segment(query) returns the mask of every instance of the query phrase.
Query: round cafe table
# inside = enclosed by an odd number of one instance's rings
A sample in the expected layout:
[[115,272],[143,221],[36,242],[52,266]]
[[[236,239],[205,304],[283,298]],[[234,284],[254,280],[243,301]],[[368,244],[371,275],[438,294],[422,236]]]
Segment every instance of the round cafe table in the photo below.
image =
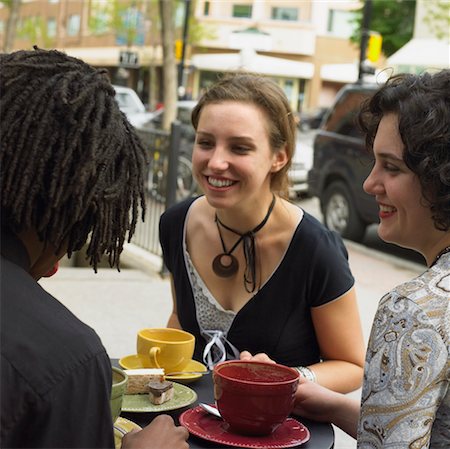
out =
[[[300,449],[332,449],[334,446],[334,430],[330,423],[321,423],[294,416],[295,418],[307,427],[310,432],[310,440],[305,443],[294,447]],[[186,385],[196,392],[198,397],[196,402],[187,407],[182,408],[170,411],[164,413],[171,415],[177,424],[179,424],[179,416],[187,409],[196,407],[199,402],[209,403],[214,403],[214,399],[212,373],[210,373],[193,382]],[[121,416],[143,427],[150,423],[157,413],[128,413],[122,412]],[[190,435],[188,442],[191,449],[213,448],[218,449],[217,443],[211,442],[192,435]],[[113,366],[118,366],[118,359],[112,359]]]

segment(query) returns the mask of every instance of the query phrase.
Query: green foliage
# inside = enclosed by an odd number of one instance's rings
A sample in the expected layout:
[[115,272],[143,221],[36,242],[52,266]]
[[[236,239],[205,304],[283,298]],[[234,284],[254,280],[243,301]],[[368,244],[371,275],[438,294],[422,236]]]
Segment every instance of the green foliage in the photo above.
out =
[[[411,39],[413,34],[416,0],[372,0],[372,8],[371,19],[369,27],[370,30],[379,32],[382,36],[383,40],[382,45],[382,52],[388,57],[394,53]],[[355,33],[351,36],[351,41],[357,44],[361,42],[361,33],[363,17],[363,7],[356,12],[354,22],[357,25]]]
[[427,24],[429,28],[438,39],[448,38],[450,26],[450,4],[448,1],[436,0],[427,0],[424,4],[426,11],[426,15],[423,21]]
[[113,31],[126,45],[130,46],[138,43],[138,36],[141,31],[142,21],[139,20],[144,6],[149,1],[139,0],[109,0],[106,2],[103,0],[93,0],[91,4],[91,12],[88,24],[89,30],[94,34],[104,34]]
[[19,38],[28,40],[32,44],[38,44],[42,48],[49,48],[54,46],[55,41],[54,37],[48,36],[47,22],[39,16],[34,16],[30,17],[27,17],[21,20],[18,24],[16,32],[16,36]]
[[[161,21],[158,0],[92,0],[91,7],[91,12],[88,24],[90,32],[94,34],[104,34],[114,32],[120,37],[129,45],[135,44],[139,31],[139,25],[136,20],[129,20],[135,11],[143,12],[145,21],[149,24],[150,29],[145,30],[150,34],[150,44],[154,45],[161,40],[155,36],[160,33]],[[198,23],[194,16],[195,1],[191,1],[189,24],[188,43],[194,45],[202,39],[206,37],[210,38],[214,37],[214,33],[204,25]],[[174,29],[176,38],[182,39],[185,9],[185,0],[175,0],[175,6]]]

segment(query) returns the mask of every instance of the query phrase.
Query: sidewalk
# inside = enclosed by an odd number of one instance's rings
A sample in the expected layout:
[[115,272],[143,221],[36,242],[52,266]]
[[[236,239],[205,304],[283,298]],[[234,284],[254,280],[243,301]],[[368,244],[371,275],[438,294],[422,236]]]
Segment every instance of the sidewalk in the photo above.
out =
[[[160,258],[151,255],[129,244],[123,254],[122,263],[130,268],[123,268],[119,274],[116,269],[100,268],[97,274],[90,268],[76,268],[62,267],[54,277],[40,280],[40,284],[63,303],[78,317],[93,328],[99,335],[111,358],[118,358],[135,353],[136,334],[139,329],[149,327],[165,327],[172,308],[172,303],[169,280],[163,278],[158,274],[162,266]],[[364,334],[367,341],[376,307],[381,296],[395,286],[418,275],[424,270],[423,266],[409,262],[371,250],[353,242],[346,241],[349,257],[350,265],[356,280],[356,287]],[[354,440],[336,428],[336,449],[352,449],[356,447]],[[359,398],[360,392],[350,393],[354,398]]]

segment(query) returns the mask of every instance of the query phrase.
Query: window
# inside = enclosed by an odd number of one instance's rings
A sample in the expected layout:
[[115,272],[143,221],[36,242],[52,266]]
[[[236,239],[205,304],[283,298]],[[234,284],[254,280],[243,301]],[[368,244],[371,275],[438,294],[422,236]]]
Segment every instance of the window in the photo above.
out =
[[209,1],[205,1],[204,4],[204,10],[203,12],[204,16],[209,16],[210,8],[210,3]]
[[233,6],[232,13],[232,17],[239,18],[251,18],[252,14],[252,5],[248,4],[234,4]]
[[273,7],[275,8],[272,8],[272,19],[275,20],[293,21],[297,21],[298,19],[298,12],[299,12],[298,8],[277,7]]
[[336,36],[343,37],[350,37],[357,24],[351,22],[355,16],[353,11],[340,10],[336,10],[330,9],[329,11],[327,31],[332,34]]
[[56,19],[54,18],[49,18],[47,21],[47,36],[50,37],[55,37],[56,35],[57,28]]
[[328,131],[356,138],[362,138],[362,132],[357,125],[356,121],[359,109],[363,101],[367,99],[373,92],[369,90],[367,91],[349,91],[341,97],[339,98],[334,107],[332,114],[330,114],[324,128]]
[[73,14],[75,15],[70,15],[67,22],[67,32],[68,36],[75,36],[79,34],[80,28],[80,15],[78,14]]
[[89,14],[88,24],[90,32],[96,35],[100,35],[109,32],[111,28],[111,24],[113,23],[113,14],[111,9],[108,4],[103,1],[99,0],[91,0],[91,6]]

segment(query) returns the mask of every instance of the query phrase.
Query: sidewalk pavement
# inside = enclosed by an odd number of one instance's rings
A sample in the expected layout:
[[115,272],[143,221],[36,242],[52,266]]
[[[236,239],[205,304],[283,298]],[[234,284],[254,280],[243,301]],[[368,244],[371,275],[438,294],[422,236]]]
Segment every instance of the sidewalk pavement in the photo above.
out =
[[[40,284],[71,310],[79,318],[94,329],[100,337],[111,358],[118,358],[135,353],[137,330],[148,327],[165,327],[172,308],[172,302],[169,280],[158,275],[162,265],[161,259],[130,244],[126,246],[121,260],[124,267],[118,273],[116,269],[100,268],[97,274],[90,268],[75,268],[62,266],[54,277],[40,279]],[[382,295],[395,286],[418,275],[425,270],[423,266],[375,251],[350,241],[345,241],[349,254],[349,262],[356,281],[356,288],[364,335],[367,342],[373,318],[378,302]],[[355,449],[355,441],[336,428],[335,449]],[[350,394],[359,400],[360,390]]]

